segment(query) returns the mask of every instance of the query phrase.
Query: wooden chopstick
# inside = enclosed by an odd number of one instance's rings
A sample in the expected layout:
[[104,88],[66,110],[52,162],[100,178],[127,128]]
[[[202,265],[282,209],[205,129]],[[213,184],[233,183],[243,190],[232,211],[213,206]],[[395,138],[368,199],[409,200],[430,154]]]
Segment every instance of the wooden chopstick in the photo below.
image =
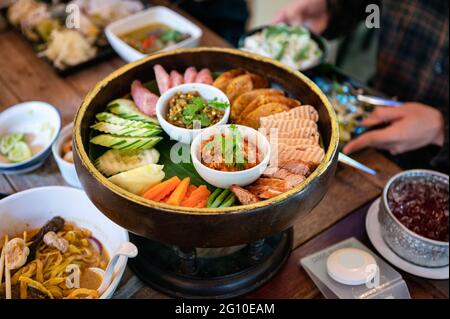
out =
[[5,249],[4,249],[6,244],[8,240],[7,234],[5,237],[4,245],[3,243],[2,251],[0,255],[0,287],[1,289],[3,276],[4,268],[4,258],[5,260],[4,253]]
[[5,255],[5,283],[6,299],[12,299],[11,290],[11,281],[10,270],[8,266],[8,259],[6,253]]
[[7,256],[5,252],[5,248],[9,241],[7,235],[5,235],[5,239],[0,259],[0,283],[1,285],[3,274],[3,269],[5,273],[5,291],[6,299],[12,299],[11,290],[11,281],[10,270],[8,266]]

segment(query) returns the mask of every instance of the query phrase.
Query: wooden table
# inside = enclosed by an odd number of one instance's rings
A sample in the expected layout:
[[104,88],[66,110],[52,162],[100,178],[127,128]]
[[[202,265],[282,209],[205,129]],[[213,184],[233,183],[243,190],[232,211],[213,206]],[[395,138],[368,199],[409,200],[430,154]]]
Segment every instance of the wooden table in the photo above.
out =
[[[290,258],[279,274],[263,287],[248,296],[250,298],[321,298],[320,293],[299,264],[299,259],[315,251],[352,236],[356,237],[370,246],[365,231],[364,220],[368,205],[379,196],[387,180],[401,169],[374,150],[369,150],[358,155],[356,159],[379,171],[378,176],[374,177],[346,167],[340,167],[334,180],[324,200],[309,214],[297,220],[295,227],[294,249]],[[65,78],[60,77],[45,63],[36,57],[29,44],[16,31],[7,31],[0,34],[0,111],[14,104],[29,100],[41,100],[54,105],[60,110],[64,125],[72,121],[76,111],[87,92],[101,79],[125,63],[117,57]],[[53,185],[65,185],[54,160],[50,157],[42,168],[29,174],[9,176],[0,175],[0,193],[12,193],[35,187]],[[435,281],[425,280],[403,273],[413,298],[448,298],[448,281]],[[116,298],[166,298],[168,297],[152,289],[139,280],[128,268],[115,295]],[[201,24],[197,23],[203,30],[204,34],[201,46],[229,46],[229,44]]]

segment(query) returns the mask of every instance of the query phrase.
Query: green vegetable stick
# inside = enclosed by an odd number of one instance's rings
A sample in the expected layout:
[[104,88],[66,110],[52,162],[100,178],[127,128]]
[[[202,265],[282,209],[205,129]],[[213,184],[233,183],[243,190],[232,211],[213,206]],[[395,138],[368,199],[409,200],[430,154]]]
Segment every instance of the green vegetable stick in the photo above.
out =
[[219,195],[223,190],[224,189],[217,188],[209,197],[207,203],[207,207],[210,208],[214,201]]
[[236,200],[236,195],[235,197],[234,193],[231,193],[224,201],[222,205],[220,205],[220,208],[225,208],[230,207],[234,204]]
[[215,199],[211,206],[211,208],[218,208],[223,202],[228,195],[229,195],[230,191],[229,189],[224,189],[221,194]]

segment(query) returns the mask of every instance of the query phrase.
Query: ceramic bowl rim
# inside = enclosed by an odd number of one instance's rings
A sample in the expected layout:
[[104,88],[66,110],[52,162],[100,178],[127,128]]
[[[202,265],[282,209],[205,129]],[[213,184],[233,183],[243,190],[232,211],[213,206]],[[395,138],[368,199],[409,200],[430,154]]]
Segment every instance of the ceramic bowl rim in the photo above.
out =
[[[211,85],[199,83],[185,83],[187,84],[182,84],[169,89],[160,96],[156,105],[156,114],[158,121],[162,121],[165,125],[177,130],[182,131],[186,134],[199,133],[204,131],[210,128],[219,126],[227,122],[229,118],[231,111],[231,105],[229,100],[222,91]],[[226,100],[229,105],[225,110],[222,118],[215,124],[205,128],[199,129],[191,129],[179,127],[171,123],[166,120],[166,116],[162,114],[162,111],[165,106],[162,101],[169,98],[168,96],[172,97],[176,94],[178,90],[181,90],[185,88],[194,87],[194,86],[217,93],[220,93]],[[160,127],[164,130],[162,126]],[[165,133],[169,135],[166,131]],[[193,138],[191,142],[192,144]]]
[[[46,191],[58,190],[68,192],[76,192],[81,193],[90,201],[89,197],[87,195],[83,190],[72,187],[64,186],[45,186],[41,187],[37,187],[25,190],[15,193],[0,200],[0,204],[6,201],[13,200],[32,193]],[[111,283],[105,291],[98,299],[105,299],[111,295],[116,289],[121,280],[126,269],[127,265],[128,257],[120,267]],[[118,226],[123,229],[120,236],[123,237],[125,241],[130,241],[128,231],[119,225]],[[92,206],[101,213],[99,209],[91,202]],[[115,223],[108,218],[111,223]]]
[[[164,6],[151,6],[153,7],[146,8],[141,11],[137,12],[133,14],[112,22],[106,26],[105,30],[105,34],[109,37],[113,37],[118,43],[132,52],[137,56],[144,58],[149,55],[150,55],[167,50],[181,48],[188,43],[195,41],[199,39],[203,36],[203,31],[196,25],[179,14],[173,10]],[[189,38],[158,51],[154,52],[156,53],[145,54],[139,51],[121,39],[120,36],[114,29],[120,25],[128,22],[145,15],[157,10],[163,10],[178,16],[177,18],[181,18],[186,22],[190,24],[190,27],[196,29],[198,35],[190,34]]]
[[[27,166],[35,161],[40,163],[41,159],[38,158],[48,153],[49,155],[49,150],[51,150],[52,146],[59,136],[61,129],[61,123],[62,123],[60,111],[54,106],[46,102],[40,101],[27,101],[20,103],[16,104],[9,107],[0,113],[0,116],[11,112],[18,108],[26,107],[35,103],[38,103],[50,109],[56,113],[58,121],[58,123],[56,123],[57,127],[55,127],[56,131],[53,137],[49,143],[41,150],[32,156],[32,157],[25,161],[17,163],[10,163],[12,164],[4,163],[0,163],[0,170],[3,169],[14,171],[13,170],[24,168],[23,166]],[[43,157],[42,161],[46,159]],[[35,160],[40,159],[37,161]]]
[[382,198],[381,202],[385,210],[394,221],[396,225],[400,227],[402,231],[406,233],[412,237],[417,239],[428,243],[432,245],[443,246],[449,246],[449,242],[440,241],[431,239],[418,234],[412,231],[402,224],[392,212],[388,203],[387,197],[390,189],[394,182],[403,177],[408,176],[412,174],[419,174],[433,176],[433,175],[442,178],[447,179],[447,183],[448,185],[449,176],[445,174],[436,171],[424,169],[414,169],[401,172],[393,176],[387,183],[383,190]]
[[202,135],[200,134],[195,137],[191,145],[191,155],[193,162],[194,160],[201,165],[203,169],[213,174],[221,175],[234,176],[244,173],[249,173],[255,171],[265,165],[267,165],[271,155],[271,149],[270,144],[267,138],[262,134],[258,131],[253,128],[247,126],[234,124],[226,124],[222,125],[213,127],[209,127],[202,132],[206,133],[211,130],[215,129],[219,129],[227,127],[234,125],[239,128],[243,128],[247,130],[253,131],[256,135],[262,139],[267,149],[266,153],[260,163],[254,167],[244,170],[240,171],[228,172],[220,171],[212,169],[202,163],[198,158],[197,150],[194,149],[194,144],[198,144],[198,139],[201,139]]

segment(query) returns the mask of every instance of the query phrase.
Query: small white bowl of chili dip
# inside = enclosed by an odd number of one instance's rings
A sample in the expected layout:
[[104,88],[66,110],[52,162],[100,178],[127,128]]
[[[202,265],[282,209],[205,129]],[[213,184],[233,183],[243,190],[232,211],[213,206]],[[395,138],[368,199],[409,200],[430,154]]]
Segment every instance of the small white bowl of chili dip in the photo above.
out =
[[401,173],[393,177],[385,187],[380,205],[379,219],[383,238],[386,243],[397,255],[414,264],[432,268],[443,267],[449,265],[449,175],[427,170],[409,170]]
[[252,128],[244,126],[231,124],[208,128],[200,134],[196,136],[191,146],[191,152],[192,162],[196,170],[203,179],[213,186],[220,188],[228,188],[233,185],[246,186],[257,180],[263,173],[268,165],[270,157],[270,146],[269,142],[265,136]]
[[161,127],[172,139],[186,144],[190,144],[196,135],[206,128],[213,127],[227,123],[230,115],[230,103],[226,95],[220,90],[210,85],[198,83],[191,83],[177,86],[165,92],[159,99],[156,106],[156,111],[158,120]]

